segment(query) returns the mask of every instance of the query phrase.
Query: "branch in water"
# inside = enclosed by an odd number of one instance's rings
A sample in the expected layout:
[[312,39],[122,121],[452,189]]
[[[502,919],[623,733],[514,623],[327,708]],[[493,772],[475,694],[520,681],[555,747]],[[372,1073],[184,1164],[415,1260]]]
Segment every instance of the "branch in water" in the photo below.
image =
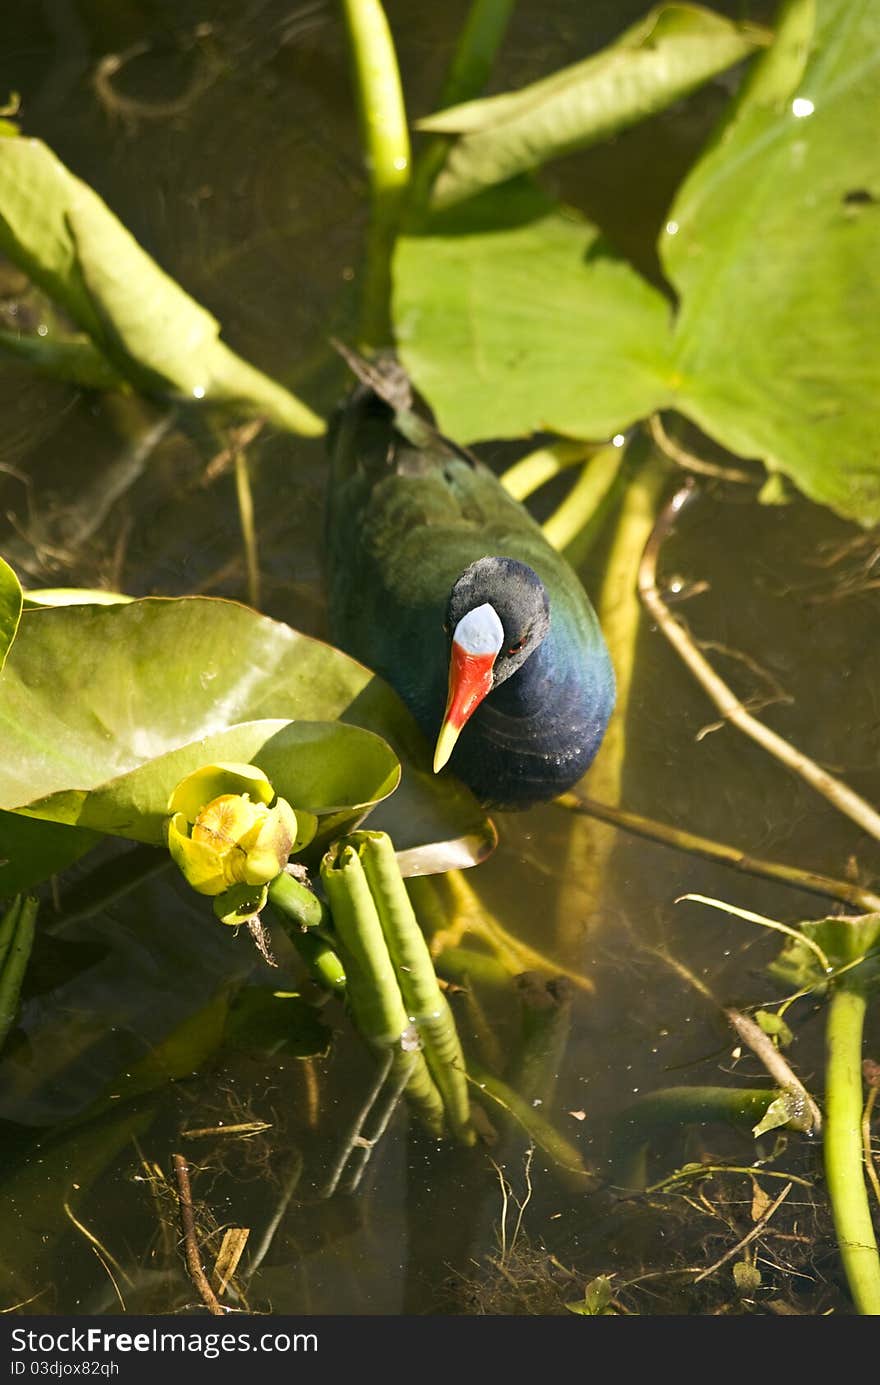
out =
[[664,635],[724,717],[807,783],[876,840],[880,840],[880,815],[875,808],[843,782],[823,769],[784,738],[771,730],[747,711],[744,705],[706,660],[685,628],[670,611],[657,586],[656,573],[659,552],[682,510],[695,494],[695,483],[690,479],[672,498],[659,517],[644,552],[638,575],[638,586],[642,601]]
[[596,818],[620,829],[658,842],[664,845],[718,862],[741,872],[773,880],[781,884],[840,901],[865,912],[880,912],[880,896],[856,884],[778,862],[752,856],[732,846],[672,827],[647,817],[573,793],[566,793],[556,798],[555,803],[572,811]]

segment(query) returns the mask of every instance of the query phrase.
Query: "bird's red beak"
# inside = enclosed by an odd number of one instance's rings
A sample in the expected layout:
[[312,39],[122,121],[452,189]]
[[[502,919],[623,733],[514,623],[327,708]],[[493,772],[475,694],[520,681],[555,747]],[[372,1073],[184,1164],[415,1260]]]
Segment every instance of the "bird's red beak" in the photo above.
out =
[[493,682],[493,669],[498,652],[470,653],[453,639],[451,646],[447,701],[443,720],[436,742],[433,767],[435,773],[442,769],[449,759],[463,726],[491,690]]

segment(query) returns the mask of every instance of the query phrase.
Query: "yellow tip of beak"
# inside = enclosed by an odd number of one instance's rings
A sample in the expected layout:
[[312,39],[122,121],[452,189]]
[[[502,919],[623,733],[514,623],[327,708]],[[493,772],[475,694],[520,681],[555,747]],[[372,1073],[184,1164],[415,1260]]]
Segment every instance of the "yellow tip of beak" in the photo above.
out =
[[439,733],[436,744],[433,762],[433,769],[436,774],[447,764],[458,738],[460,731],[451,725],[448,721],[444,721]]

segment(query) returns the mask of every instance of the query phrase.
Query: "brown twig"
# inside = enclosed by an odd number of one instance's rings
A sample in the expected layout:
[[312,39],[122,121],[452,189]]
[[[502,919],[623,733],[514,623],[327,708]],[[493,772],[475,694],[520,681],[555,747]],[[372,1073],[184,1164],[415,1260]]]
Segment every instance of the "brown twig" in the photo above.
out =
[[693,1283],[697,1283],[714,1273],[760,1235],[782,1203],[792,1190],[793,1183],[789,1181],[749,1232],[713,1264],[698,1274]]
[[194,1213],[188,1163],[182,1154],[174,1153],[172,1159],[178,1186],[178,1197],[187,1269],[190,1277],[201,1299],[211,1314],[218,1316],[226,1314],[210,1284],[201,1261],[195,1228]]
[[724,1017],[744,1043],[754,1052],[778,1086],[800,1102],[809,1113],[811,1132],[818,1132],[822,1126],[822,1116],[817,1104],[784,1057],[755,1022],[738,1009],[723,1005],[707,985],[684,964],[662,949],[650,949],[654,954],[690,985]]
[[257,419],[229,431],[229,443],[216,453],[207,464],[199,480],[199,485],[204,488],[208,487],[232,465],[238,453],[242,452],[258,437],[264,426],[264,419]]
[[700,652],[687,630],[670,611],[657,586],[656,577],[657,561],[661,547],[684,507],[695,495],[695,483],[690,479],[672,498],[660,515],[644,552],[638,575],[638,588],[643,603],[664,635],[724,717],[807,783],[876,840],[880,840],[880,813],[842,781],[830,774],[786,740],[752,716]]
[[653,819],[571,792],[559,796],[554,802],[568,810],[596,818],[620,829],[658,842],[669,847],[715,861],[741,872],[773,880],[781,884],[840,901],[866,912],[880,911],[880,896],[853,883],[762,858],[752,856],[732,846],[666,825]]
[[822,1116],[817,1104],[784,1057],[769,1037],[752,1018],[733,1007],[724,1007],[723,1013],[738,1036],[756,1055],[779,1087],[786,1091],[797,1101],[803,1104],[809,1113],[810,1133],[818,1133],[822,1127]]

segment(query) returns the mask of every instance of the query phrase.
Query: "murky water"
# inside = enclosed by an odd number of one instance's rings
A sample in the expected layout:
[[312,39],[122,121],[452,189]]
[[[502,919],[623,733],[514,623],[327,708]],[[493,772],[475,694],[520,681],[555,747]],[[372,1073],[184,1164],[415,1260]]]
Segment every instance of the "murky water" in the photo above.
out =
[[[81,870],[60,881],[60,916],[46,903],[20,1025],[0,1065],[2,1308],[27,1300],[29,1312],[201,1311],[178,1254],[170,1155],[182,1148],[191,1162],[209,1261],[223,1226],[250,1227],[237,1302],[276,1313],[556,1312],[596,1275],[611,1274],[624,1309],[640,1313],[849,1311],[823,1192],[818,1142],[793,1134],[760,1139],[717,1125],[665,1128],[652,1143],[648,1179],[656,1183],[688,1161],[733,1164],[747,1171],[619,1200],[608,1193],[611,1123],[636,1095],[676,1085],[767,1085],[763,1069],[665,952],[727,1004],[753,1008],[779,994],[764,972],[780,941],[761,928],[676,898],[697,891],[788,922],[825,913],[826,901],[547,808],[497,818],[501,845],[472,881],[507,930],[595,982],[595,995],[574,990],[568,1032],[540,1106],[600,1178],[586,1193],[513,1129],[488,1152],[435,1146],[398,1114],[356,1193],[320,1196],[341,1141],[371,1081],[371,1061],[339,1010],[327,1009],[309,1060],[267,1042],[217,1048],[218,1010],[245,977],[268,984],[247,938],[207,927],[197,900],[165,877],[85,918],[74,918]],[[328,413],[346,378],[327,338],[350,335],[366,198],[340,24],[331,3],[34,0],[0,14],[0,92],[21,91],[25,125],[94,186],[157,259],[220,318],[230,344]],[[30,585],[105,585],[135,594],[202,592],[244,599],[246,588],[232,476],[205,481],[211,441],[171,426],[136,473],[120,461],[155,414],[146,406],[97,401],[6,367],[0,370],[0,548]],[[877,591],[841,587],[870,549],[822,566],[855,531],[804,501],[761,507],[750,490],[711,483],[664,548],[662,572],[707,588],[681,608],[696,636],[742,652],[775,680],[777,699],[762,714],[771,725],[868,797],[879,798]],[[701,734],[717,715],[659,634],[644,621],[638,641],[622,799],[627,808],[763,856],[870,885],[878,854],[867,837],[728,726]],[[557,189],[601,223],[646,274],[659,275],[651,244],[675,187],[730,93],[731,75],[637,131],[550,170]],[[321,444],[272,436],[253,452],[265,612],[312,634],[325,634],[320,541],[325,465]],[[644,11],[641,3],[522,3],[493,82],[496,90],[528,80],[608,40]],[[387,5],[414,116],[430,110],[464,7],[399,2]],[[802,1178],[757,1243],[761,1287],[738,1301],[728,1265],[696,1286],[693,1272],[721,1258],[762,1215],[751,1165],[770,1198],[791,1173]],[[504,1054],[517,1048],[522,1020],[514,991],[455,1002],[465,1043]],[[792,1011],[792,1061],[813,1091],[822,1088],[823,1009],[809,1000]],[[744,698],[765,694],[763,675],[717,648],[711,655]],[[515,1208],[508,1212],[503,1273],[501,1169],[526,1209],[514,1253]],[[608,550],[599,545],[582,570],[595,592]],[[191,1027],[175,1055],[155,1048],[185,1020]],[[238,1135],[183,1135],[218,1126],[252,1126]],[[124,70],[108,77],[102,57],[129,54]],[[108,475],[119,479],[119,497],[102,513]],[[600,890],[590,863],[605,852]],[[876,1018],[865,1051],[879,1049]]]

